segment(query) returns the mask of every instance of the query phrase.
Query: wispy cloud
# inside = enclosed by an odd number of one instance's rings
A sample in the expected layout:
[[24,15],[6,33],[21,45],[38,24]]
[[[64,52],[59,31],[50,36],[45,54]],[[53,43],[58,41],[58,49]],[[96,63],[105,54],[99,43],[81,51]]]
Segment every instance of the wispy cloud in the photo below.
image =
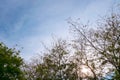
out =
[[[93,22],[98,18],[98,15],[102,15],[106,13],[114,1],[114,0],[71,0],[58,0],[60,1],[54,0],[14,0],[8,1],[10,0],[3,0],[5,1],[0,1],[0,33],[1,35],[0,40],[7,43],[9,46],[17,44],[24,48],[21,55],[25,58],[27,58],[27,59],[35,53],[39,53],[42,50],[41,41],[47,43],[45,44],[50,44],[51,40],[51,35],[53,35],[65,38],[66,39],[69,34],[69,26],[67,23],[66,19],[69,17],[76,18],[80,18],[83,22],[87,22],[85,21],[89,20]],[[117,3],[120,0],[116,0]]]

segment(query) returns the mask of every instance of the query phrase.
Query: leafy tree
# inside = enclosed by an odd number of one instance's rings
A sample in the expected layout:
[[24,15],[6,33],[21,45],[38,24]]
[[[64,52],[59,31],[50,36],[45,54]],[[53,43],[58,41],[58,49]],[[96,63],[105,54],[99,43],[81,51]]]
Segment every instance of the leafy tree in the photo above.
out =
[[42,58],[40,59],[35,59],[31,64],[33,65],[27,65],[26,69],[25,70],[27,74],[28,77],[26,77],[30,80],[34,80],[32,79],[37,80],[76,80],[77,78],[77,76],[75,72],[74,71],[75,64],[72,62],[70,62],[69,58],[68,54],[69,56],[69,52],[67,48],[68,47],[66,43],[66,41],[62,40],[58,40],[57,42],[53,43],[53,45],[51,49],[48,49],[47,47],[47,51],[46,51],[44,56],[39,58]]
[[9,48],[5,45],[2,43],[0,43],[0,80],[23,80],[24,78],[24,77],[23,73],[21,69],[21,65],[23,64],[23,60],[22,59],[19,55],[20,52],[15,50],[15,47],[14,49],[10,48]]
[[[82,24],[81,28],[79,24],[79,28],[77,28],[78,22],[76,25],[76,22],[69,22],[73,27],[73,29],[72,29],[75,34],[77,32],[77,36],[76,34],[73,35],[76,35],[72,41],[72,45],[74,53],[73,55],[74,63],[77,65],[76,70],[79,76],[78,78],[90,80],[98,80],[103,74],[103,67],[99,65],[101,64],[98,63],[101,63],[98,59],[96,55],[95,56],[94,52],[92,48],[90,48],[90,45],[87,39],[86,38],[88,37],[87,26],[83,26]],[[86,72],[82,72],[82,70],[84,67],[89,71]]]
[[[73,70],[74,66],[74,63],[70,62],[69,63],[69,59],[68,57],[69,51],[67,50],[67,46],[66,41],[60,40],[58,40],[58,41],[54,43],[52,48],[48,51],[48,54],[44,56],[43,60],[43,64],[41,65],[44,65],[44,71],[43,71],[46,75],[45,79],[48,80],[65,80],[63,79],[68,80],[76,80],[75,78],[76,76]],[[41,66],[37,69],[40,69],[41,71]]]
[[[74,30],[72,31],[77,33],[77,40],[79,41],[78,43],[82,41],[87,41],[85,42],[85,45],[89,46],[87,50],[84,51],[91,51],[89,50],[88,49],[92,49],[92,54],[94,54],[94,58],[95,57],[99,60],[99,64],[101,64],[100,66],[104,67],[103,68],[107,67],[109,71],[114,72],[115,72],[117,76],[120,76],[120,14],[118,13],[114,13],[110,14],[110,15],[103,18],[102,19],[101,21],[97,23],[99,28],[95,29],[91,29],[87,27],[90,25],[86,24],[88,25],[83,25],[82,23],[82,25],[76,22],[70,21],[69,22],[71,25],[73,29]],[[84,38],[84,40],[80,40],[79,38],[82,38],[80,37]],[[105,70],[104,73],[106,74]],[[84,50],[84,49],[85,48],[81,49]],[[96,63],[95,63],[96,65],[98,64]],[[108,71],[107,73],[109,73]]]
[[118,14],[112,14],[111,16],[105,19],[105,23],[103,24],[102,24],[104,28],[101,30],[100,29],[98,33],[98,31],[95,33],[96,43],[97,44],[101,42],[100,46],[99,47],[95,46],[97,48],[98,52],[98,54],[100,54],[102,59],[105,61],[102,63],[106,64],[104,63],[110,63],[119,74],[120,76],[120,18]]

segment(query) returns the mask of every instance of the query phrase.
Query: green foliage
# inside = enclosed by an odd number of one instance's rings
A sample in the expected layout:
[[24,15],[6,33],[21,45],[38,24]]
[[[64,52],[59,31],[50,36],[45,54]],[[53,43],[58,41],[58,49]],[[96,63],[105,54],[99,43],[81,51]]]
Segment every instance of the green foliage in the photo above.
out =
[[118,71],[116,69],[114,75],[112,79],[115,80],[119,80],[120,79],[120,75]]
[[23,64],[23,60],[22,59],[19,55],[19,51],[14,50],[16,49],[9,48],[2,43],[0,43],[0,80],[18,80],[16,79],[21,80],[23,79],[23,72],[21,70],[21,65]]

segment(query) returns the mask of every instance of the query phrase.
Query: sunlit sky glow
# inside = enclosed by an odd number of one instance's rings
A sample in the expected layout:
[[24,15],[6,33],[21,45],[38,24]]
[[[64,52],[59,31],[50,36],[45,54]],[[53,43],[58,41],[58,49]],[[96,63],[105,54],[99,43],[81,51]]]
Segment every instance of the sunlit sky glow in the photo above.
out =
[[42,49],[41,45],[41,41],[45,43],[46,44],[50,44],[51,40],[51,35],[55,35],[55,36],[64,38],[66,39],[69,35],[69,26],[66,20],[67,19],[70,17],[74,19],[79,18],[80,18],[82,22],[85,22],[89,20],[94,23],[97,18],[98,20],[98,16],[106,14],[109,10],[111,6],[115,3],[116,3],[120,2],[119,0],[0,0],[0,41],[11,47],[14,47],[17,43],[18,45],[18,47],[24,47],[22,50],[21,55],[23,58],[28,59],[35,54],[40,52]]

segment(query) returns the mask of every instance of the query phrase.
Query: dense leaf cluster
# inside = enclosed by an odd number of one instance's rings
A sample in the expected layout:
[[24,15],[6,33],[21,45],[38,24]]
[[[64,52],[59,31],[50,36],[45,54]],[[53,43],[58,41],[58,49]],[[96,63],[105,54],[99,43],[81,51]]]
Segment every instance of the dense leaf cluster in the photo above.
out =
[[23,64],[23,60],[22,59],[19,55],[19,51],[14,50],[16,49],[9,48],[2,43],[0,43],[0,80],[15,80],[19,79],[20,80],[21,79],[22,80],[23,76],[23,72],[21,70],[21,65]]

